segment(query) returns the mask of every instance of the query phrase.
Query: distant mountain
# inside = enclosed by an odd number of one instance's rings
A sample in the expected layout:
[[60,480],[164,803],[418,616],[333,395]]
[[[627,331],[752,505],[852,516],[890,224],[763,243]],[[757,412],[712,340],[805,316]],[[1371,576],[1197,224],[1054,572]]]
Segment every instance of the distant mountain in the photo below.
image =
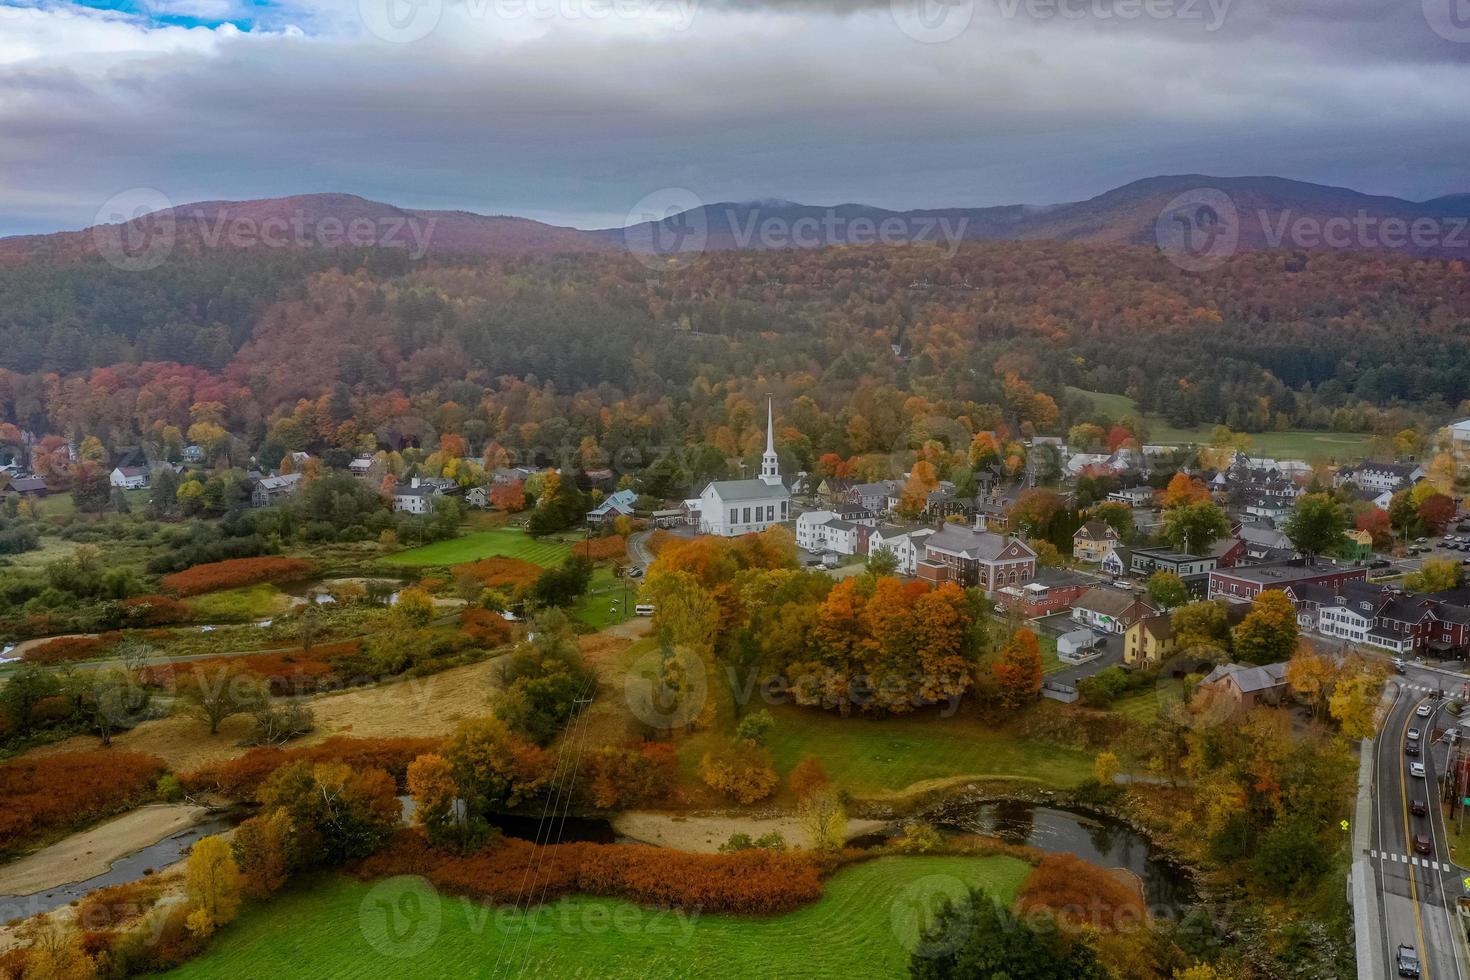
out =
[[[637,252],[812,247],[899,239],[905,241],[990,240],[1057,240],[1083,243],[1157,245],[1160,216],[1195,218],[1201,206],[1211,207],[1210,220],[1233,220],[1238,230],[1238,248],[1248,250],[1275,248],[1399,249],[1417,253],[1470,256],[1470,234],[1459,220],[1470,215],[1470,194],[1450,195],[1422,203],[1275,177],[1222,178],[1203,175],[1177,175],[1142,179],[1082,202],[1053,205],[894,211],[851,204],[825,208],[784,202],[715,204],[660,220],[598,233]],[[1411,234],[1415,220],[1429,219],[1418,236]]]
[[0,258],[76,257],[104,250],[135,256],[166,242],[183,252],[215,248],[401,247],[415,255],[431,252],[461,252],[479,254],[545,254],[567,252],[611,251],[612,244],[576,229],[549,225],[521,217],[481,215],[464,211],[436,211],[404,209],[346,194],[319,194],[260,200],[199,202],[150,213],[132,221],[71,232],[0,239]]
[[516,217],[405,209],[344,194],[321,194],[252,201],[211,201],[167,209],[127,222],[74,232],[0,239],[0,262],[45,256],[78,257],[103,251],[132,257],[162,241],[179,250],[272,246],[295,248],[376,245],[403,248],[415,255],[431,252],[506,255],[600,252],[624,249],[643,254],[677,254],[711,250],[758,250],[882,243],[951,243],[964,240],[1051,240],[1098,244],[1158,245],[1159,229],[1201,221],[1233,223],[1238,249],[1392,249],[1416,254],[1470,257],[1470,192],[1419,202],[1274,177],[1225,178],[1202,175],[1173,175],[1139,180],[1085,201],[1042,206],[1026,205],[897,211],[858,204],[816,206],[775,199],[719,203],[625,227],[586,231]]

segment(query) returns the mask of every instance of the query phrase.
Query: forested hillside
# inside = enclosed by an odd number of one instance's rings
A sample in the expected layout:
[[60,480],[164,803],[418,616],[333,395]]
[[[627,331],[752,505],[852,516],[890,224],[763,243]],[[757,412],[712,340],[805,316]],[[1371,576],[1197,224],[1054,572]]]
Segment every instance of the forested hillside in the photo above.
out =
[[461,433],[472,448],[493,440],[506,448],[591,443],[608,455],[626,447],[706,441],[731,456],[751,451],[761,433],[755,403],[773,391],[789,451],[800,457],[887,451],[920,416],[963,417],[974,431],[1005,426],[1055,433],[1089,414],[1089,406],[1064,395],[1066,387],[1125,394],[1177,426],[1224,423],[1243,431],[1302,428],[1369,431],[1443,422],[1470,394],[1470,279],[1462,262],[1366,253],[1241,253],[1217,273],[1181,273],[1153,249],[1037,243],[968,243],[953,256],[922,246],[706,254],[687,267],[656,273],[627,255],[410,260],[402,251],[255,250],[180,254],[151,272],[121,272],[97,260],[31,262],[0,268],[0,418],[39,435],[100,436],[110,447],[164,440],[168,428],[184,432],[203,414],[233,439],[278,450],[420,443],[431,431]]

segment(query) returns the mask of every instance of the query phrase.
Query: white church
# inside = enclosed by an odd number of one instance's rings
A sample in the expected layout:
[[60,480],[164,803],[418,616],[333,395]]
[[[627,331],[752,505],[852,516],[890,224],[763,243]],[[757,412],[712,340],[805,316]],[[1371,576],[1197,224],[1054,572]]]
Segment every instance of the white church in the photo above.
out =
[[698,525],[702,533],[730,537],[763,531],[770,527],[790,520],[790,493],[783,483],[779,471],[779,461],[774,448],[773,406],[768,399],[767,446],[762,458],[761,475],[755,479],[710,482],[696,501],[699,516]]

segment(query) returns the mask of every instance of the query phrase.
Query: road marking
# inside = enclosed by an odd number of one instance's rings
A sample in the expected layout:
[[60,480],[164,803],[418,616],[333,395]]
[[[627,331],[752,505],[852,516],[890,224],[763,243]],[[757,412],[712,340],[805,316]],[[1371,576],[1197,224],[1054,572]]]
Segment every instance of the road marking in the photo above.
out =
[[[1425,936],[1418,892],[1418,876],[1410,873],[1409,880],[1417,940],[1417,949],[1425,951],[1425,955],[1421,957],[1421,980],[1430,980],[1430,973]],[[1409,800],[1407,792],[1407,767],[1404,763],[1402,754],[1407,743],[1407,721],[1401,737],[1400,754],[1397,762],[1400,772],[1401,794],[1403,806],[1407,810]],[[1411,847],[1409,821],[1405,820],[1403,824],[1404,828],[1404,843]]]

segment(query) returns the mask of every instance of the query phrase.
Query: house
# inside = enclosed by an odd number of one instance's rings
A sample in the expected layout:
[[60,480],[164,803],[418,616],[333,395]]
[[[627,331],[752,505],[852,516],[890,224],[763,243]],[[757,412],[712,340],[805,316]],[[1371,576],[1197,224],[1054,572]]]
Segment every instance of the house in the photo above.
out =
[[1209,572],[1216,567],[1216,560],[1211,556],[1202,557],[1165,549],[1134,548],[1131,552],[1129,572],[1133,576],[1145,578],[1158,571],[1167,571],[1177,575],[1195,594],[1204,594]]
[[848,478],[826,477],[818,482],[816,489],[817,496],[834,505],[848,500],[848,491],[854,486],[854,481]]
[[1370,561],[1373,555],[1373,543],[1371,533],[1365,530],[1349,530],[1343,532],[1343,541],[1339,547],[1337,554],[1340,559],[1349,562],[1356,562],[1360,563]]
[[995,597],[997,604],[1027,619],[1033,619],[1070,609],[1073,603],[1095,584],[1092,578],[1068,570],[1043,568],[1038,570],[1033,581],[1020,586],[1007,585],[997,591]]
[[1176,644],[1170,615],[1161,614],[1140,618],[1125,630],[1123,658],[1124,663],[1131,667],[1148,667],[1160,664],[1174,652]]
[[1232,663],[1217,667],[1201,682],[1202,686],[1211,687],[1221,692],[1240,709],[1247,709],[1261,704],[1276,705],[1281,702],[1287,687],[1285,678],[1286,664],[1279,663],[1262,666],[1237,665]]
[[1114,545],[1104,556],[1099,563],[1099,571],[1116,579],[1125,577],[1129,574],[1131,567],[1131,550],[1121,545]]
[[1365,462],[1358,466],[1341,468],[1334,477],[1335,486],[1340,487],[1350,483],[1362,489],[1380,493],[1387,492],[1392,493],[1412,486],[1427,476],[1424,467],[1414,463],[1387,463]]
[[442,495],[440,487],[433,483],[415,477],[407,484],[399,484],[394,488],[393,503],[393,510],[400,513],[425,514],[432,511],[434,499]]
[[488,487],[484,485],[477,485],[467,489],[464,494],[465,504],[470,507],[481,510],[488,509],[490,505],[490,492]]
[[1234,567],[1246,554],[1246,546],[1243,540],[1237,537],[1227,537],[1213,543],[1209,549],[1209,555],[1215,559],[1215,567],[1222,568]]
[[623,489],[615,492],[606,497],[593,509],[587,513],[587,521],[592,524],[603,524],[613,521],[622,516],[633,517],[637,493],[631,489]]
[[1035,576],[1037,554],[1020,539],[956,525],[948,524],[924,540],[924,555],[917,567],[916,576],[929,581],[956,583],[966,587],[977,587],[987,592],[993,592],[1004,586],[1025,584]]
[[1098,644],[1104,637],[1089,629],[1077,629],[1058,636],[1057,643],[1058,658],[1067,662],[1076,663],[1091,659],[1095,654]]
[[197,464],[203,463],[205,459],[205,451],[202,446],[192,444],[183,448],[181,458],[184,463]]
[[110,485],[115,488],[129,490],[144,489],[148,487],[149,477],[147,470],[141,467],[116,467],[110,475]]
[[1292,501],[1280,497],[1254,492],[1246,493],[1244,509],[1247,515],[1261,520],[1267,520],[1273,522],[1283,520],[1291,514],[1294,506]]
[[866,554],[870,557],[880,549],[886,548],[893,552],[897,560],[896,573],[911,576],[917,574],[917,565],[925,556],[924,542],[936,533],[935,529],[919,526],[889,526],[872,529],[868,534],[868,544]]
[[252,507],[261,508],[274,505],[297,491],[301,484],[302,476],[299,472],[282,475],[278,474],[259,478],[253,483],[251,497]]
[[1111,502],[1121,503],[1134,508],[1148,506],[1152,504],[1154,497],[1154,491],[1149,486],[1136,486],[1117,491],[1109,494],[1107,499]]
[[698,525],[703,533],[729,537],[764,531],[770,527],[790,520],[790,493],[782,481],[779,470],[779,460],[774,448],[773,405],[768,401],[767,447],[762,459],[762,472],[756,479],[711,482],[700,495],[698,507]]
[[1107,522],[1100,520],[1089,520],[1073,534],[1073,556],[1079,560],[1089,562],[1100,562],[1121,540],[1116,530]]
[[1130,591],[1110,586],[1095,586],[1078,598],[1072,606],[1072,618],[1078,623],[1105,632],[1124,634],[1127,628],[1140,619],[1158,612],[1145,600],[1140,598]]
[[857,531],[859,525],[842,519],[832,511],[809,511],[798,516],[796,522],[796,542],[799,547],[811,552],[830,551],[840,555],[858,555],[859,537]]
[[1470,419],[1454,423],[1447,427],[1446,431],[1448,435],[1452,454],[1455,459],[1459,472],[1463,473],[1470,465]]
[[1470,598],[1451,594],[1432,595],[1412,594],[1388,587],[1358,582],[1350,582],[1336,588],[1321,586],[1300,586],[1290,590],[1298,609],[1298,621],[1304,629],[1314,630],[1324,636],[1375,648],[1394,655],[1432,654],[1440,657],[1462,655],[1470,644],[1470,607],[1465,604]]
[[348,467],[349,473],[353,476],[362,479],[366,479],[370,478],[372,469],[375,461],[373,457],[369,456],[358,456],[349,462]]
[[835,504],[830,509],[834,516],[844,521],[871,528],[876,527],[877,518],[875,513],[859,505],[844,502]]
[[1210,599],[1223,598],[1233,602],[1251,602],[1260,592],[1272,589],[1287,589],[1292,586],[1319,584],[1338,587],[1348,582],[1366,580],[1366,570],[1361,567],[1348,567],[1321,560],[1311,563],[1302,560],[1229,568],[1210,571],[1206,597]]
[[16,496],[22,498],[39,499],[45,497],[49,492],[49,488],[44,479],[37,476],[16,476],[0,489],[0,496]]
[[895,480],[885,480],[872,483],[854,484],[846,490],[846,502],[858,505],[875,514],[886,513],[889,509],[887,505],[890,498],[901,492],[901,485]]

